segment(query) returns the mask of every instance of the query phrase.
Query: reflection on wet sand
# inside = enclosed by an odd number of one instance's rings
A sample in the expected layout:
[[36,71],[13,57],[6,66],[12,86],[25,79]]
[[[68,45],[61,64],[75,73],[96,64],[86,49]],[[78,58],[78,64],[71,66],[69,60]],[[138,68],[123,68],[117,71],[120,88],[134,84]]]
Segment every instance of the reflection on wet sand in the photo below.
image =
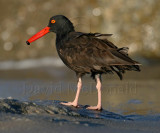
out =
[[[144,80],[144,82],[140,81],[127,81],[123,82],[117,81],[109,81],[109,85],[105,84],[104,85],[102,93],[102,102],[103,108],[113,112],[115,112],[127,115],[130,114],[142,114],[140,115],[151,114],[160,113],[160,107],[159,109],[160,104],[158,101],[159,97],[160,89],[159,91],[158,87],[160,84],[158,81],[151,81],[146,83]],[[74,88],[68,88],[67,84],[63,84],[62,86],[66,86],[66,88],[63,88],[58,90],[53,88],[49,90],[45,89],[46,90],[42,89],[37,90],[37,88],[33,88],[35,89],[34,92],[36,93],[32,93],[29,98],[30,100],[34,100],[39,99],[44,100],[48,99],[49,100],[59,100],[72,101],[76,92],[76,82]],[[81,93],[80,98],[80,104],[86,105],[85,104],[91,105],[96,104],[97,100],[97,93],[96,88],[88,87],[91,86],[86,83],[84,89]],[[91,84],[95,84],[94,82]]]
[[[123,81],[119,81],[116,76],[104,75],[102,93],[102,103],[104,111],[101,113],[96,113],[89,110],[88,114],[86,109],[79,109],[72,107],[60,107],[57,105],[47,105],[47,104],[56,102],[53,100],[68,101],[72,101],[76,92],[76,79],[74,74],[66,68],[58,68],[46,67],[34,69],[14,70],[0,70],[0,97],[3,98],[9,97],[10,101],[11,100],[10,96],[21,101],[14,102],[17,104],[0,104],[1,111],[0,116],[0,127],[1,125],[0,132],[9,131],[19,132],[29,129],[25,131],[36,132],[43,132],[62,131],[62,126],[66,131],[75,132],[79,131],[82,132],[105,132],[106,130],[112,132],[122,132],[126,133],[130,131],[143,133],[158,132],[160,119],[159,120],[160,106],[159,100],[160,88],[159,90],[160,82],[159,74],[160,76],[159,66],[153,66],[150,72],[151,67],[143,67],[142,73],[137,73],[127,72]],[[83,81],[83,87],[79,103],[83,105],[96,105],[97,99],[97,91],[95,87],[95,82],[86,76]],[[31,113],[26,114],[27,110]],[[46,99],[51,101],[47,103]],[[127,120],[125,119],[131,119],[135,121]],[[44,107],[41,107],[43,103]],[[68,130],[72,128],[72,131]],[[101,118],[103,119],[96,119]]]
[[[142,72],[138,73],[128,72],[124,77],[123,81],[118,80],[117,76],[108,75],[104,75],[103,81],[102,96],[102,104],[104,109],[117,113],[128,115],[129,114],[151,114],[160,113],[160,109],[159,96],[160,92],[159,85],[160,87],[159,77],[160,73],[159,66],[152,66],[152,72],[150,72],[151,67],[143,67]],[[68,101],[72,101],[75,95],[76,91],[76,82],[75,75],[71,71],[66,68],[62,69],[63,68],[55,68],[46,67],[42,68],[35,69],[17,70],[13,70],[1,71],[0,79],[4,79],[0,81],[0,90],[1,92],[0,97],[6,97],[10,96],[16,99],[35,100],[39,99],[42,100],[55,100]],[[83,86],[82,91],[80,95],[80,104],[84,105],[88,104],[89,105],[96,105],[97,99],[97,91],[95,87],[95,81],[94,81],[87,77],[85,77],[83,81]],[[144,75],[147,73],[147,76]]]

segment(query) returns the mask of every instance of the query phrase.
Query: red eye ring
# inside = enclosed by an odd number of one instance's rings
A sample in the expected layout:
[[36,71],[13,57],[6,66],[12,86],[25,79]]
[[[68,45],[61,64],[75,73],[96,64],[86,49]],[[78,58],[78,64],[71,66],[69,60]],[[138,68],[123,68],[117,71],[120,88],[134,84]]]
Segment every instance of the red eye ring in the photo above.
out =
[[51,23],[55,23],[56,21],[55,20],[51,20]]

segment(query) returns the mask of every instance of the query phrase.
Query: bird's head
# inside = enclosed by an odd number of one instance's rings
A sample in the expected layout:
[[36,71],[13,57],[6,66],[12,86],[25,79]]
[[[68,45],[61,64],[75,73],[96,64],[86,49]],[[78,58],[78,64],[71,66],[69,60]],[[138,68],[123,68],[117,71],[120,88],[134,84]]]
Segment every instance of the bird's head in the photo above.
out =
[[43,29],[34,35],[29,39],[25,42],[29,45],[30,45],[30,43],[40,38],[46,34],[50,32],[54,32],[59,35],[64,35],[70,32],[74,31],[74,29],[73,25],[69,19],[62,15],[57,15],[55,16],[54,16],[50,18],[48,26]]

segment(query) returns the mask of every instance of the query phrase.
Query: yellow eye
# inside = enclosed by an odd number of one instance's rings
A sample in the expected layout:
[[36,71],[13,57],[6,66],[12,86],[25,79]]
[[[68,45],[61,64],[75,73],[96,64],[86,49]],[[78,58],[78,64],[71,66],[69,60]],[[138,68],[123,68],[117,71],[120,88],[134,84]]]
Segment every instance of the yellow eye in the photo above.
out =
[[55,20],[51,20],[51,23],[55,23],[56,21]]

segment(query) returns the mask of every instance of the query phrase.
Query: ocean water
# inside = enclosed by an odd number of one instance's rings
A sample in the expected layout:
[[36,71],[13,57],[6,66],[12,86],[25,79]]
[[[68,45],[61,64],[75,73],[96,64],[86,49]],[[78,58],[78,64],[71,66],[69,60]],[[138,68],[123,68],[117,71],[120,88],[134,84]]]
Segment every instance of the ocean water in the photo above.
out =
[[[49,132],[97,132],[101,131],[118,132],[159,132],[160,130],[159,123],[160,125],[160,100],[159,96],[160,92],[159,85],[160,87],[159,72],[159,66],[147,67],[147,66],[143,68],[141,73],[129,72],[124,76],[124,80],[120,81],[117,76],[107,75],[103,75],[102,99],[103,111],[94,111],[86,110],[87,105],[97,105],[97,91],[95,87],[96,83],[88,75],[83,78],[83,87],[80,96],[79,104],[82,106],[79,108],[69,107],[63,106],[58,103],[61,101],[73,101],[76,91],[76,77],[74,72],[65,67],[56,59],[49,59],[39,59],[38,61],[28,60],[21,62],[1,62],[0,69],[0,111],[0,132]],[[54,60],[54,63],[48,63]],[[145,76],[146,72],[149,76]],[[24,65],[28,63],[28,66]]]

